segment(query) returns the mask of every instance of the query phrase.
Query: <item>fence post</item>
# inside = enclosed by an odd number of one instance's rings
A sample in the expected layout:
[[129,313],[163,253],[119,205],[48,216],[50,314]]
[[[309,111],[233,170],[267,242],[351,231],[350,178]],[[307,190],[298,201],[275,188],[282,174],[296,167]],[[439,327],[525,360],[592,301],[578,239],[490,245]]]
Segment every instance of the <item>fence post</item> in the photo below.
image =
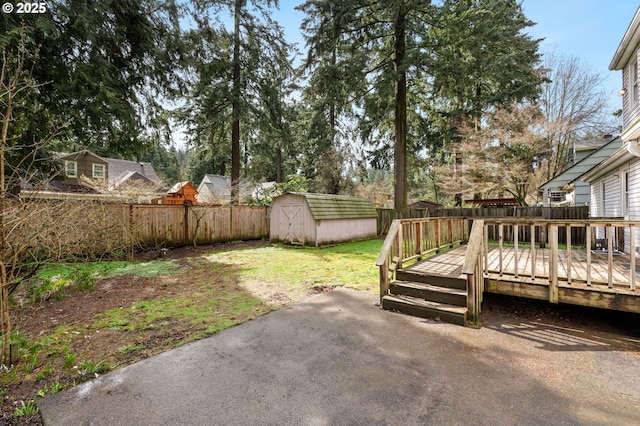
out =
[[134,218],[133,209],[133,204],[129,204],[129,210],[128,214],[129,218],[128,223],[129,233],[128,231],[129,237],[130,248],[129,259],[133,261],[134,251],[134,246],[135,242],[134,233],[134,221],[133,216]]
[[[183,204],[184,208],[183,229],[183,244],[186,246],[190,244],[189,237],[189,206],[188,204]],[[194,241],[195,239],[195,234],[194,236]]]

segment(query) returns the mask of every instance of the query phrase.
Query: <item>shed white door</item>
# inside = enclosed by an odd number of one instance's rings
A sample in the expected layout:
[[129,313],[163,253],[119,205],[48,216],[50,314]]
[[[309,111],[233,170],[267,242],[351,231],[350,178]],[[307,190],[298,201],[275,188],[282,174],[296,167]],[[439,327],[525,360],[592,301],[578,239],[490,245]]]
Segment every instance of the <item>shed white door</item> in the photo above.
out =
[[303,206],[302,204],[285,204],[280,207],[279,235],[281,240],[290,242],[292,244],[304,244],[304,240],[302,232],[303,218],[302,210]]

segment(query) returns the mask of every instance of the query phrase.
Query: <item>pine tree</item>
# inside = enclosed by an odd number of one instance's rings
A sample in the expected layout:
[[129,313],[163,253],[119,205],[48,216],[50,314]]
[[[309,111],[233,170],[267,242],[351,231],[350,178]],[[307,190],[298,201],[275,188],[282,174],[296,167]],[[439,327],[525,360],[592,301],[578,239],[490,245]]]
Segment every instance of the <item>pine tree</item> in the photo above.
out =
[[[251,144],[259,134],[267,129],[280,129],[278,144],[286,134],[286,114],[277,112],[283,108],[288,82],[273,79],[272,76],[279,76],[285,79],[292,74],[289,54],[291,47],[285,42],[282,28],[271,17],[269,8],[277,6],[277,2],[268,0],[264,1],[225,0],[196,3],[192,15],[196,25],[189,35],[192,45],[191,68],[195,76],[193,87],[186,106],[181,112],[181,120],[188,125],[191,144],[214,155],[221,164],[220,170],[225,172],[230,165],[232,184],[232,203],[239,202],[238,186],[242,162],[246,170],[251,157]],[[224,23],[225,12],[232,24]],[[266,107],[274,107],[271,112]]]

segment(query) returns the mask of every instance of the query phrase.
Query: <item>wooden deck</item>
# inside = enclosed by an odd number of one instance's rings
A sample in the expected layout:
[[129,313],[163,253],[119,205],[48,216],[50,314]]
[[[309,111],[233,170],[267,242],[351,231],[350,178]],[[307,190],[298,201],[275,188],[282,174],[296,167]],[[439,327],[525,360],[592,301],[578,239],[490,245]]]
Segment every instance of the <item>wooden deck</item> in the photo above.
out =
[[[573,249],[571,253],[571,261],[568,260],[566,251],[559,251],[558,274],[558,302],[640,313],[640,289],[631,290],[630,285],[631,279],[630,256],[622,254],[613,256],[613,267],[609,271],[608,264],[608,255],[591,252],[590,257],[591,268],[586,268],[587,251]],[[549,300],[549,276],[550,250],[538,248],[534,249],[519,247],[517,253],[514,247],[503,247],[501,257],[499,247],[488,247],[487,265],[483,265],[486,292],[544,300]],[[438,275],[459,278],[466,278],[462,273],[467,247],[463,245],[408,266],[402,269],[430,275]],[[640,272],[636,266],[635,276],[640,278]]]

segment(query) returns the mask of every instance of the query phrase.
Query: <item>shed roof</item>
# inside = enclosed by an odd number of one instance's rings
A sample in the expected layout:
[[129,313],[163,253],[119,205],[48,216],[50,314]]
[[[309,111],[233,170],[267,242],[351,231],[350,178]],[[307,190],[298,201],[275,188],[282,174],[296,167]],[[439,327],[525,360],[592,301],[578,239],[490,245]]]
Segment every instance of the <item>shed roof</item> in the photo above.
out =
[[377,218],[377,212],[371,201],[366,199],[352,196],[324,194],[305,193],[293,192],[290,194],[298,195],[306,198],[308,205],[315,220],[363,218]]
[[182,181],[184,182],[179,182],[177,183],[171,188],[166,192],[169,194],[175,194],[181,192],[185,192],[185,190],[187,190],[192,193],[197,194],[198,194],[198,190],[194,187],[190,181]]

